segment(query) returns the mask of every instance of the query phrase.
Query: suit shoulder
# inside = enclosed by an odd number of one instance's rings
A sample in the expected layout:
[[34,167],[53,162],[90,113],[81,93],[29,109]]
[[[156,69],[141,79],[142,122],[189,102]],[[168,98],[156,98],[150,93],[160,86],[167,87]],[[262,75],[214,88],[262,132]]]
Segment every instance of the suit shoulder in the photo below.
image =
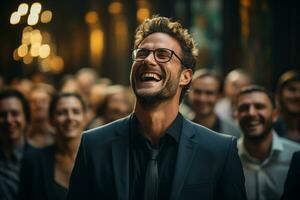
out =
[[98,144],[104,143],[112,140],[118,135],[120,135],[128,133],[129,127],[129,117],[131,116],[128,116],[128,117],[120,119],[105,125],[88,130],[83,133],[84,140],[89,143],[94,143],[94,142]]
[[[229,135],[218,133],[205,127],[187,120],[187,125],[186,130],[190,132],[194,132],[195,135],[194,140],[203,148],[210,151],[211,152],[218,152],[222,153],[226,152],[230,147],[231,149],[233,145],[236,146],[236,137]],[[194,130],[188,130],[192,128]]]

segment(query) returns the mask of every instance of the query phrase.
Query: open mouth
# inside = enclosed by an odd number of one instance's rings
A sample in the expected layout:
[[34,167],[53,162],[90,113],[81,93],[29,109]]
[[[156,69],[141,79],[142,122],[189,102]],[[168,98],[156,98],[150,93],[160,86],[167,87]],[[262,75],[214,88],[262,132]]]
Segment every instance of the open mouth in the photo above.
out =
[[252,129],[258,127],[260,124],[261,126],[261,121],[259,120],[252,120],[254,121],[250,121],[246,123],[245,122],[245,127],[248,129]]
[[140,76],[140,80],[143,81],[155,81],[157,82],[162,80],[162,76],[156,73],[150,72],[144,72],[146,73],[142,73]]

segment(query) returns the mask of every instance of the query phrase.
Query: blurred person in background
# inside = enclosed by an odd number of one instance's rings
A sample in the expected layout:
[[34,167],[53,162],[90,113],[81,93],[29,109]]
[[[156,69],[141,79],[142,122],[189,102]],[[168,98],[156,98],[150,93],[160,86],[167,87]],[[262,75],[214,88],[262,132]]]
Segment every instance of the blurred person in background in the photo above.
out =
[[232,135],[240,138],[240,130],[234,122],[226,119],[223,119],[217,116],[214,109],[216,104],[222,93],[222,86],[223,84],[221,76],[215,72],[211,70],[205,69],[200,69],[195,72],[193,78],[189,94],[189,99],[191,107],[195,115],[194,119],[192,121],[215,131],[221,133]]
[[235,118],[234,113],[235,115],[236,101],[235,103],[236,96],[241,88],[245,86],[249,85],[252,83],[252,79],[249,73],[241,68],[238,68],[234,70],[230,72],[229,72],[225,78],[224,89],[224,97],[221,98],[217,103],[215,107],[215,111],[218,116],[224,119],[235,120]]
[[12,87],[19,91],[27,98],[33,86],[33,84],[32,80],[25,78],[21,78],[23,79],[18,80],[20,79],[14,79],[11,84]]
[[279,109],[280,116],[275,124],[275,130],[277,131],[284,137],[297,142],[300,143],[300,71],[292,70],[285,73],[280,77],[278,81],[277,88],[276,97]]
[[77,93],[81,93],[79,88],[79,84],[78,81],[75,76],[68,74],[69,75],[65,75],[61,81],[59,88],[60,93],[61,92],[68,93],[74,92]]
[[91,68],[81,68],[76,74],[76,80],[77,78],[79,88],[84,99],[88,99],[90,95],[90,91],[93,84],[94,84],[98,77],[98,72]]
[[37,149],[26,154],[22,162],[22,166],[20,174],[20,186],[19,199],[24,200],[36,200],[49,199],[62,200],[66,199],[66,196],[69,185],[69,180],[74,163],[81,136],[85,126],[85,113],[86,109],[85,104],[81,96],[75,93],[61,93],[61,94],[54,96],[50,104],[50,119],[51,123],[55,129],[55,136],[56,142],[55,144],[41,149]]
[[92,111],[91,114],[90,118],[91,120],[95,118],[97,114],[97,110],[103,103],[107,92],[107,88],[111,85],[112,81],[110,79],[106,78],[98,78],[92,86],[90,92],[89,99],[89,104]]
[[28,102],[22,93],[14,89],[5,89],[0,92],[0,200],[13,200],[17,198],[18,187],[19,181],[19,172],[22,158],[24,153],[29,150],[34,149],[25,141],[25,135],[28,130],[30,121],[30,111]]
[[88,129],[103,125],[124,117],[131,113],[133,109],[133,105],[132,105],[128,95],[127,95],[125,87],[120,85],[113,85],[108,87],[107,86],[107,91],[104,99],[103,102],[98,109],[97,114],[97,115],[93,120],[88,127]]
[[296,143],[279,136],[273,128],[273,123],[277,120],[278,113],[275,107],[275,101],[263,87],[255,85],[251,85],[242,89],[237,96],[237,120],[244,135],[238,140],[238,148],[244,171],[246,188],[248,200],[279,200],[283,192],[284,182],[286,178],[290,163],[293,153],[300,150],[300,145]]
[[28,96],[28,99],[30,103],[31,117],[32,117],[30,131],[28,132],[27,139],[29,143],[33,146],[38,147],[44,147],[54,143],[54,134],[53,136],[54,130],[50,124],[49,117],[49,106],[50,102],[55,90],[52,86],[44,83],[40,83],[33,86],[33,87]]

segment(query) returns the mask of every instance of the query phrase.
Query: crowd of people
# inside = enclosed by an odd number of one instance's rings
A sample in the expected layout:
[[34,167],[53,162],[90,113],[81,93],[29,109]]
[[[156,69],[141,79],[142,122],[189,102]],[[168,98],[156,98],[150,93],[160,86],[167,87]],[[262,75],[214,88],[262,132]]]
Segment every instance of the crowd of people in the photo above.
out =
[[[193,73],[195,66],[194,44],[190,36],[178,23],[162,17],[156,17],[146,20],[137,30],[131,75],[131,87],[114,84],[107,78],[99,77],[92,68],[83,68],[74,75],[65,76],[58,88],[46,82],[37,82],[27,79],[14,84],[1,86],[0,97],[0,200],[21,200],[59,199],[92,199],[99,197],[106,199],[154,199],[244,199],[254,200],[300,199],[298,188],[300,177],[300,72],[293,69],[282,74],[278,81],[275,94],[256,84],[252,77],[244,69],[234,69],[224,78],[214,70],[200,69]],[[148,177],[149,166],[148,155],[149,150],[157,153],[158,172]],[[153,176],[158,176],[159,182],[151,186]],[[154,93],[150,87],[161,87],[161,91]],[[164,64],[164,69],[156,70],[156,67]]]

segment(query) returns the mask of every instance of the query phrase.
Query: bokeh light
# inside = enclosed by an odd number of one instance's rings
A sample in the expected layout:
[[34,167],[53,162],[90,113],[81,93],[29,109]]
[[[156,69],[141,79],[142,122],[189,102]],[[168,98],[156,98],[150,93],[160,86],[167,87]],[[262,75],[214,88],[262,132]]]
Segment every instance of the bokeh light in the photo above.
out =
[[28,46],[25,44],[21,44],[23,45],[20,45],[17,51],[19,57],[23,57],[27,55],[28,53]]
[[41,45],[39,49],[39,56],[42,58],[47,58],[50,54],[50,50],[51,52],[50,46],[47,44],[43,44],[45,45]]
[[23,56],[23,60],[24,64],[28,64],[32,63],[33,59],[33,57],[29,54],[27,54],[24,58]]
[[11,15],[10,20],[10,24],[14,25],[19,23],[21,18],[20,14],[17,12],[13,12]]
[[45,10],[47,11],[43,11],[41,15],[41,22],[44,23],[49,23],[52,19],[52,12],[49,10]]
[[85,17],[85,21],[89,24],[93,24],[97,22],[98,20],[98,16],[97,12],[93,11],[89,11],[86,15]]
[[36,2],[32,4],[30,11],[31,14],[39,14],[41,11],[42,5],[38,2]]
[[31,45],[30,52],[31,56],[34,57],[38,57],[39,56],[39,52],[40,44],[38,43],[34,43],[36,44]]
[[149,18],[150,14],[150,13],[149,9],[145,8],[141,8],[137,10],[137,18],[139,22],[140,20],[140,22],[147,18]]
[[32,14],[29,14],[27,21],[28,25],[32,26],[37,24],[39,19],[39,18],[38,14],[30,13]]
[[13,52],[13,59],[16,61],[20,60],[21,58],[18,54],[18,49],[15,49]]
[[17,12],[21,15],[19,16],[23,16],[27,14],[29,8],[28,4],[25,3],[21,3],[18,8],[18,11]]
[[31,44],[33,44],[37,43],[41,44],[42,40],[42,36],[40,32],[40,30],[36,29],[32,31],[30,35],[30,40]]
[[122,4],[119,2],[112,2],[109,6],[109,8],[108,9],[111,14],[119,14],[122,10]]
[[54,56],[51,60],[50,62],[51,70],[56,73],[58,73],[62,71],[64,67],[64,61],[61,57],[57,56]]

